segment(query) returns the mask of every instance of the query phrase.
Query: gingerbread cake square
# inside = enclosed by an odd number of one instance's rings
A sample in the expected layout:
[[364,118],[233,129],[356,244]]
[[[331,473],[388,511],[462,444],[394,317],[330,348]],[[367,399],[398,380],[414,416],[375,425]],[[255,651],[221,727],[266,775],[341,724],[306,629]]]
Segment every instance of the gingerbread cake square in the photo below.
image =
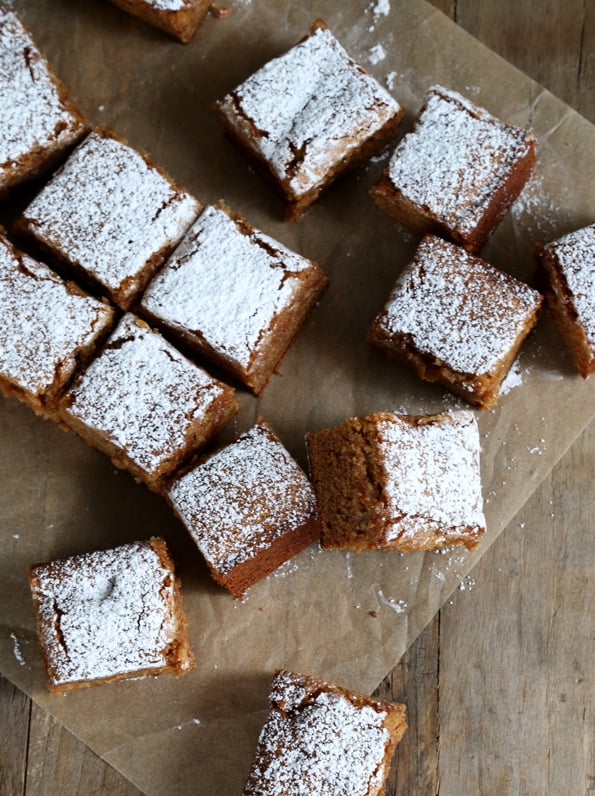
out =
[[31,566],[29,578],[37,619],[38,635],[50,693],[60,693],[88,686],[168,672],[179,676],[194,668],[194,658],[190,648],[179,582],[174,573],[174,565],[164,540],[154,537],[147,541],[131,543],[109,550],[98,551]]
[[456,92],[434,85],[428,92],[413,131],[405,135],[397,147],[378,183],[372,188],[371,195],[381,210],[409,227],[425,233],[430,232],[445,236],[462,245],[469,251],[477,252],[494,230],[521,191],[530,175],[536,159],[536,139],[531,131],[504,123]]
[[334,796],[382,796],[396,747],[407,729],[405,705],[365,696],[313,677],[278,669],[271,685],[269,714],[261,732],[248,780],[243,791],[243,796],[286,796],[302,794],[327,794]]
[[422,239],[412,261],[401,273],[384,308],[375,320],[369,332],[369,340],[389,355],[404,362],[413,368],[419,377],[427,381],[437,381],[480,408],[490,408],[497,402],[501,384],[527,335],[535,324],[543,298],[536,290],[453,244],[430,235]]
[[209,359],[257,394],[261,392],[327,284],[326,276],[316,264],[293,252],[268,236],[251,227],[241,216],[233,215],[223,207],[208,206],[202,213],[167,263],[150,284],[142,299],[141,310],[150,321],[165,329],[195,353]]
[[0,389],[5,395],[17,397],[41,416],[53,418],[58,399],[77,370],[90,359],[115,322],[115,310],[104,302],[89,296],[72,283],[63,280],[46,266],[14,248],[8,240],[0,235]]
[[313,488],[305,474],[282,444],[268,423],[261,419],[249,431],[173,482],[167,495],[175,512],[187,529],[203,555],[216,582],[225,587],[237,598],[241,598],[249,587],[316,540],[320,533]]
[[0,199],[12,187],[26,180],[37,176],[54,166],[65,153],[89,129],[86,120],[70,99],[64,86],[54,74],[49,64],[37,47],[29,32],[17,15],[9,8],[0,8],[0,95],[2,99],[2,113],[0,117]]
[[61,169],[26,209],[15,227],[21,234],[32,237],[57,267],[112,300],[123,309],[129,309],[158,268],[172,251],[195,219],[201,207],[195,199],[177,186],[167,174],[113,132],[95,129],[74,151]]
[[87,442],[110,456],[115,466],[128,470],[132,475],[155,491],[160,491],[163,481],[206,443],[228,422],[238,409],[232,388],[218,381],[184,357],[160,335],[134,316],[129,314],[124,316],[108,340],[100,354],[74,383],[62,399],[59,410],[61,419]]
[[216,104],[226,130],[232,139],[264,173],[288,203],[287,217],[295,220],[336,177],[366,160],[393,138],[403,113],[401,106],[378,82],[351,58],[324,23],[317,21],[312,27],[310,35],[282,55],[270,61]]
[[187,43],[191,40],[211,5],[211,0],[111,0],[112,3],[132,15],[169,34],[183,43]]
[[556,323],[565,340],[580,375],[584,378],[595,372],[595,224],[574,231],[548,244],[537,244],[536,249],[540,283]]
[[477,420],[471,410],[423,416],[378,412],[362,418],[348,418],[343,424],[307,435],[308,454],[321,522],[321,544],[323,548],[339,548],[351,550],[393,549],[405,552],[432,550],[463,543],[470,550],[478,545],[485,531],[480,469],[480,441]]

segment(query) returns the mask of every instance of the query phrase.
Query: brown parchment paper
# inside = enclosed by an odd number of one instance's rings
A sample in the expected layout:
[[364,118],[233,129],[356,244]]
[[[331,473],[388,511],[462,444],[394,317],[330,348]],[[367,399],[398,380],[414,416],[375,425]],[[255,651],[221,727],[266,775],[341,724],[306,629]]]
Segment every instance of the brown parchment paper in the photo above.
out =
[[[266,710],[266,697],[273,668],[286,665],[369,693],[396,662],[595,414],[595,379],[584,383],[575,373],[560,338],[546,315],[525,347],[497,409],[479,413],[488,535],[473,556],[457,549],[424,555],[324,553],[314,546],[251,589],[241,604],[213,584],[197,551],[163,501],[113,468],[106,458],[12,400],[0,400],[0,670],[147,794],[240,794]],[[204,203],[221,198],[260,228],[321,265],[330,277],[330,288],[259,400],[242,394],[242,411],[227,436],[244,431],[259,413],[267,417],[295,457],[305,466],[304,434],[372,410],[430,412],[461,405],[441,388],[423,383],[365,343],[366,331],[416,244],[415,236],[378,212],[367,195],[388,156],[380,157],[333,187],[297,225],[281,221],[281,204],[225,138],[210,104],[267,60],[302,38],[315,18],[323,17],[354,57],[389,86],[408,111],[401,133],[409,128],[426,89],[435,82],[457,89],[507,121],[534,128],[540,141],[536,174],[483,252],[484,258],[528,281],[533,279],[532,241],[549,239],[594,221],[595,128],[420,0],[391,0],[389,15],[374,14],[375,2],[253,0],[231,3],[233,13],[225,19],[207,18],[193,42],[185,48],[101,1],[15,0],[13,5],[29,25],[42,49],[92,122],[110,126],[146,151]],[[37,647],[27,576],[29,564],[153,535],[164,534],[177,556],[197,668],[181,680],[165,677],[127,682],[55,697],[47,695]],[[1,209],[4,223],[19,210],[13,203]]]

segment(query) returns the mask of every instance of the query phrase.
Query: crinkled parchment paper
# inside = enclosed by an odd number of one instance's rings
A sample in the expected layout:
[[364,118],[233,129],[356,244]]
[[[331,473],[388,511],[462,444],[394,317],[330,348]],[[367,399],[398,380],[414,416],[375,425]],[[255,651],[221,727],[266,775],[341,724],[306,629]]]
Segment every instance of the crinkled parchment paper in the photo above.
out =
[[[497,409],[479,413],[488,535],[473,556],[458,550],[423,555],[324,553],[313,547],[254,587],[241,604],[213,584],[199,555],[164,503],[75,437],[39,419],[14,400],[0,400],[0,666],[3,673],[148,794],[239,794],[251,762],[273,669],[284,665],[369,692],[377,685],[595,414],[595,379],[584,383],[575,373],[560,338],[546,314],[522,352]],[[230,437],[248,427],[259,413],[267,417],[295,457],[305,466],[304,433],[374,410],[430,412],[460,405],[440,387],[427,385],[365,343],[366,331],[416,244],[415,236],[378,212],[367,194],[389,153],[336,184],[297,225],[282,222],[280,203],[224,136],[210,104],[267,60],[302,38],[315,18],[323,17],[354,57],[386,84],[408,110],[401,132],[409,128],[427,87],[436,81],[458,90],[509,122],[533,126],[541,142],[536,174],[483,253],[485,259],[529,281],[533,279],[532,241],[549,239],[593,221],[595,174],[595,128],[420,0],[391,0],[389,14],[373,13],[382,6],[370,2],[237,0],[229,18],[208,17],[190,46],[181,46],[103,2],[14,0],[37,41],[93,123],[111,126],[138,148],[143,148],[204,203],[222,198],[255,225],[323,266],[331,286],[259,401],[243,394],[241,415],[227,433]],[[181,680],[167,677],[127,682],[55,697],[47,695],[37,647],[26,571],[31,563],[151,536],[164,534],[178,559],[197,668]]]

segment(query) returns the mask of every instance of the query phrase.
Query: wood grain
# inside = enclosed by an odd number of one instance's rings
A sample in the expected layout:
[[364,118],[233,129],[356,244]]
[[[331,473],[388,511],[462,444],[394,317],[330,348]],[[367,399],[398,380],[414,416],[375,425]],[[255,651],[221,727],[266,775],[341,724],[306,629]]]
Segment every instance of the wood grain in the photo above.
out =
[[[593,559],[590,532],[594,524],[595,425],[591,424],[529,501],[515,520],[481,559],[464,591],[459,591],[437,616],[377,690],[384,697],[407,702],[410,728],[399,747],[386,796],[495,794],[586,794],[595,791],[595,662],[592,627],[582,627],[575,617],[585,616],[584,605],[594,604]],[[586,0],[432,0],[432,4],[492,49],[510,61],[595,123],[595,4]],[[137,790],[0,675],[0,796],[91,796],[102,793],[138,796]]]

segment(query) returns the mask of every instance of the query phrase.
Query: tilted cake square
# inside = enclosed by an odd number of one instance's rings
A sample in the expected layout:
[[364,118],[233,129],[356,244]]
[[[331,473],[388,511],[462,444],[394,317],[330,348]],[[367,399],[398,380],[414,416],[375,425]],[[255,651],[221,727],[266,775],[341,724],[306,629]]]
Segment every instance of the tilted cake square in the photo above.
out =
[[387,354],[411,366],[420,378],[430,382],[437,381],[480,408],[490,408],[498,401],[501,384],[528,334],[534,326],[543,300],[542,295],[526,284],[455,245],[429,234],[422,239],[411,262],[402,271],[385,306],[369,330],[368,340]]
[[282,55],[270,61],[216,104],[223,122],[232,140],[246,153],[287,201],[287,218],[296,219],[336,177],[366,160],[393,138],[403,113],[401,106],[378,82],[351,58],[324,23],[317,21],[312,27],[311,34]]
[[285,448],[268,423],[261,419],[246,433],[173,482],[167,494],[175,512],[188,530],[204,557],[215,580],[226,588],[236,597],[241,598],[247,589],[318,538],[319,528],[314,491],[306,475]]
[[187,43],[191,40],[211,5],[211,0],[111,0],[112,3],[128,13],[141,19],[151,25],[166,32],[183,43]]
[[168,672],[181,676],[194,667],[194,657],[190,648],[179,582],[175,576],[173,562],[163,539],[153,538],[147,541],[131,543],[109,550],[96,551],[32,566],[29,578],[37,620],[38,636],[50,693],[60,693],[88,686]]
[[74,151],[61,169],[30,204],[15,225],[20,234],[33,239],[57,268],[110,299],[123,309],[129,309],[153,275],[174,248],[195,219],[201,206],[195,199],[176,185],[169,176],[146,156],[135,150],[116,134],[105,130],[94,130]]
[[530,175],[536,159],[536,139],[531,131],[504,123],[456,92],[434,85],[428,92],[414,128],[399,143],[378,183],[372,188],[371,195],[381,210],[413,229],[445,236],[476,253],[494,230],[523,188]]
[[353,550],[391,549],[407,552],[431,550],[462,543],[470,550],[478,545],[485,531],[480,468],[480,442],[477,421],[471,410],[420,416],[380,412],[360,418],[348,418],[343,424],[307,435],[308,454],[321,522],[321,543],[323,548],[339,548]]

